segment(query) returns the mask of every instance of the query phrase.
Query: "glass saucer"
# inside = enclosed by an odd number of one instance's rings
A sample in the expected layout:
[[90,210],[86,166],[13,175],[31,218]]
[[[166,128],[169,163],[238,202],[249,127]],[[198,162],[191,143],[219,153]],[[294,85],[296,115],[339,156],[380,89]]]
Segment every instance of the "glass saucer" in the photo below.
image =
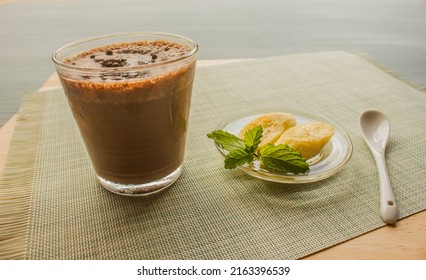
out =
[[[239,137],[240,131],[247,123],[264,114],[272,112],[280,112],[292,114],[299,124],[315,122],[324,122],[334,126],[335,132],[333,136],[317,156],[311,158],[307,161],[310,169],[307,173],[302,174],[282,173],[267,170],[261,167],[260,161],[256,160],[250,165],[248,164],[236,167],[251,176],[268,181],[290,184],[309,183],[325,179],[335,174],[343,168],[352,154],[352,145],[350,139],[343,129],[332,121],[323,117],[303,112],[279,108],[272,109],[263,109],[241,113],[223,121],[216,127],[216,130],[223,130]],[[224,157],[229,153],[215,143],[216,147]]]

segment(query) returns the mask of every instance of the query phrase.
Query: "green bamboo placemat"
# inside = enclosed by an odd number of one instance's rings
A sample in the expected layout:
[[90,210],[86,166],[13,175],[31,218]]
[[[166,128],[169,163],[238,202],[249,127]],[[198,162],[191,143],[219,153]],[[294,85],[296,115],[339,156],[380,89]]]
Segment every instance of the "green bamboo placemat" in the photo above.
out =
[[[81,140],[61,90],[35,94],[24,104],[20,116],[36,100],[43,105],[31,110],[40,113],[40,121],[33,120],[32,130],[25,127],[26,121],[18,123],[16,135],[12,141],[12,158],[8,159],[4,177],[1,183],[0,246],[9,249],[0,251],[0,258],[53,259],[296,259],[347,240],[384,225],[380,217],[378,179],[374,161],[360,133],[357,120],[362,111],[372,108],[384,111],[391,121],[391,135],[387,153],[389,172],[401,218],[426,209],[426,189],[423,174],[425,169],[426,95],[358,56],[345,52],[324,52],[319,53],[290,55],[198,69],[192,103],[185,167],[181,178],[170,188],[156,195],[136,198],[115,195],[102,188],[96,181]],[[221,120],[245,109],[270,106],[313,112],[333,120],[347,132],[353,143],[353,154],[345,169],[329,179],[309,184],[291,185],[267,182],[253,178],[237,170],[231,171],[223,169],[223,159],[206,135],[213,130]],[[19,136],[26,135],[28,145],[18,144]],[[26,169],[19,163],[26,160]]]

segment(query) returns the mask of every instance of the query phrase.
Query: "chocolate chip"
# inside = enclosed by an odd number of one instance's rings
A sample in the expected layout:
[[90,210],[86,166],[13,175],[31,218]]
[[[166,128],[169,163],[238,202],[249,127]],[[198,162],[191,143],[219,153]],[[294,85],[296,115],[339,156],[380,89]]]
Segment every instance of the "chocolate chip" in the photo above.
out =
[[157,59],[158,56],[155,54],[151,54],[151,56],[153,60]]
[[127,54],[131,52],[131,50],[127,49],[125,49],[121,52]]
[[125,59],[121,59],[111,58],[109,59],[103,60],[101,63],[102,66],[107,67],[122,67],[127,64]]
[[95,55],[90,55],[90,59],[91,57],[92,59],[96,57]]
[[154,58],[153,60],[152,58],[151,63],[155,63],[156,62]]
[[113,55],[113,52],[111,50],[107,50],[109,51],[106,51],[106,55]]

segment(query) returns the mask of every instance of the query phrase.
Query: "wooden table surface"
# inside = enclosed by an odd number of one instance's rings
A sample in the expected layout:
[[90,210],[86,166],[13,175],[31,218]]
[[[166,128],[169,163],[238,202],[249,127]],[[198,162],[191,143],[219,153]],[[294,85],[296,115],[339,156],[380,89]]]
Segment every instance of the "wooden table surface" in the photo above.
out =
[[[426,210],[400,220],[394,225],[388,225],[342,243],[308,256],[302,259],[312,259],[335,260],[341,259],[362,260],[426,260]],[[0,179],[3,173],[4,165],[6,160],[10,142],[13,132],[16,119],[15,114],[4,126],[0,128]],[[56,74],[53,74],[38,91],[44,91],[54,89],[61,86]],[[207,66],[227,63],[241,60],[202,60],[198,62],[198,67],[203,67]]]

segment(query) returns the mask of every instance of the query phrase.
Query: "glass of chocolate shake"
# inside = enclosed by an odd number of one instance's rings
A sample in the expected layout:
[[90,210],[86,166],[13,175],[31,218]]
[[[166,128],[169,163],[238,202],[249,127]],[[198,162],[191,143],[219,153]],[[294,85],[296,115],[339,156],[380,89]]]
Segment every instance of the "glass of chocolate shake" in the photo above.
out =
[[53,55],[53,60],[70,107],[83,139],[97,177],[101,185],[112,192],[124,195],[145,195],[157,192],[171,185],[181,175],[185,150],[185,145],[198,46],[193,40],[179,35],[160,33],[134,32],[107,35],[73,42],[57,50]]

